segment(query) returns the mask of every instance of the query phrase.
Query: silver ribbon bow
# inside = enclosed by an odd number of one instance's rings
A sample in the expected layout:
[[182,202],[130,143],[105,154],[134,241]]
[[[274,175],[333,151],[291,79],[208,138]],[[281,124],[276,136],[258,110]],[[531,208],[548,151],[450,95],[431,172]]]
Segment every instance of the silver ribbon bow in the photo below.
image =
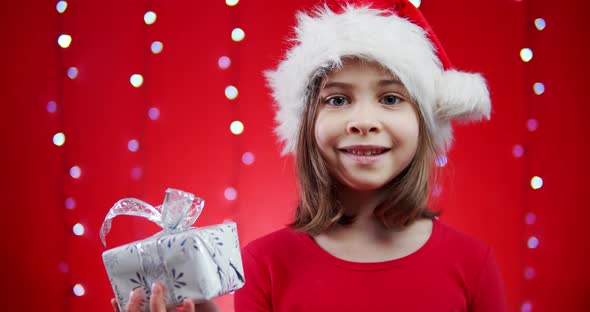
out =
[[136,216],[145,218],[159,225],[165,232],[170,233],[179,232],[188,229],[194,223],[201,213],[204,205],[204,200],[190,193],[170,188],[166,192],[164,203],[156,207],[138,199],[132,198],[124,198],[115,203],[109,211],[102,224],[100,232],[100,239],[106,247],[106,237],[111,228],[113,218],[122,215]]

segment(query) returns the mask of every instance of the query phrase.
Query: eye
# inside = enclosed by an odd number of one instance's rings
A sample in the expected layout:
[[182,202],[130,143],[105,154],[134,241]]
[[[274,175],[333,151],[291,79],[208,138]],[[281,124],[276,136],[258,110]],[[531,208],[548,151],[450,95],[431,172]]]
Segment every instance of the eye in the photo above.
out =
[[349,104],[349,100],[343,96],[333,96],[328,98],[323,102],[325,103],[334,106],[342,106],[348,104]]
[[398,96],[391,94],[390,94],[383,96],[380,100],[382,104],[389,105],[394,105],[400,102],[401,100]]

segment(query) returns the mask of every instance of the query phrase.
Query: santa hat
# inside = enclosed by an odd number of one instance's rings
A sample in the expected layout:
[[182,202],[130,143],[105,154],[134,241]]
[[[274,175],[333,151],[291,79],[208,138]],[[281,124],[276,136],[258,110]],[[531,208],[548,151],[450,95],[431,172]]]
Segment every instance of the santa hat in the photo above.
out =
[[399,78],[419,107],[427,128],[431,135],[437,153],[441,154],[447,151],[452,141],[451,119],[471,121],[489,118],[491,107],[489,93],[484,79],[479,74],[459,71],[454,69],[436,36],[420,11],[407,0],[367,0],[363,1],[333,1],[315,9],[311,13],[301,12],[297,14],[294,43],[276,69],[265,73],[276,104],[276,133],[284,144],[283,154],[294,153],[306,101],[309,96],[309,84],[319,75],[342,65],[343,57],[358,56],[378,62]]

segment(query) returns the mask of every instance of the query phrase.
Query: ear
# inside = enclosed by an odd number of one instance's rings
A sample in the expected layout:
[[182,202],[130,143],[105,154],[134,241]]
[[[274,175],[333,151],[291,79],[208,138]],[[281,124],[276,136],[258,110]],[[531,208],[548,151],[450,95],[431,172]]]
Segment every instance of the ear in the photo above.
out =
[[437,102],[435,111],[435,115],[442,120],[446,120],[457,119],[465,121],[477,121],[483,119],[490,119],[491,104],[490,97],[486,82],[480,74],[474,73],[461,72],[454,70],[448,70],[443,72],[437,87]]

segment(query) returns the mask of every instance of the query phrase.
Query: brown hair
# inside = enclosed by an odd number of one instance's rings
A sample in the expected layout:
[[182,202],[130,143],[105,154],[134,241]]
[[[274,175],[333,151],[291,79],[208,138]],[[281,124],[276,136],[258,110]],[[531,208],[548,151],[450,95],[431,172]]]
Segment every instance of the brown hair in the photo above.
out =
[[[289,225],[299,231],[314,235],[324,232],[333,228],[338,224],[351,224],[356,216],[345,215],[343,206],[338,200],[336,193],[337,182],[330,174],[325,162],[320,153],[315,138],[315,123],[318,111],[320,89],[325,76],[318,74],[309,85],[307,98],[298,135],[295,155],[297,178],[300,195],[299,203],[296,211],[295,220]],[[374,214],[386,228],[409,225],[414,221],[421,218],[432,218],[441,214],[435,212],[426,207],[431,179],[436,181],[437,171],[432,178],[431,173],[434,154],[434,147],[430,134],[427,130],[420,110],[417,109],[420,121],[418,146],[414,158],[407,167],[390,182],[386,185],[385,198],[381,204],[375,209]]]

